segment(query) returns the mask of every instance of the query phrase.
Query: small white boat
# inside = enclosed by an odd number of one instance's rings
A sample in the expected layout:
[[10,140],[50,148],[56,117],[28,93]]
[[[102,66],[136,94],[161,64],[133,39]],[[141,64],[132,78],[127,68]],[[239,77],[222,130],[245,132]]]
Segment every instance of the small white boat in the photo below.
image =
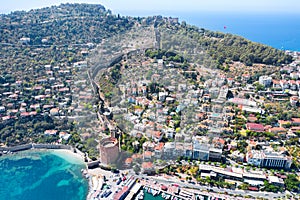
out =
[[138,198],[139,200],[143,200],[144,198],[144,193],[145,192],[141,191],[138,196]]

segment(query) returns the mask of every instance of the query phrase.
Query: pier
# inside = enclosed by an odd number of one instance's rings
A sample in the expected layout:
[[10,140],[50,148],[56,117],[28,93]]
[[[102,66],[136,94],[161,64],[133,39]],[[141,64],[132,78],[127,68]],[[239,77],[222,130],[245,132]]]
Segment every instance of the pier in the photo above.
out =
[[150,188],[158,191],[158,194],[164,193],[172,196],[171,197],[170,199],[173,199],[175,197],[178,199],[188,200],[195,199],[194,195],[193,194],[193,198],[190,198],[184,197],[180,195],[175,194],[161,189],[160,187],[155,187],[152,185],[145,183],[143,186],[144,189],[146,189]]
[[136,196],[142,187],[143,186],[139,183],[136,183],[130,191],[129,193],[125,199],[126,200],[132,200],[134,196]]

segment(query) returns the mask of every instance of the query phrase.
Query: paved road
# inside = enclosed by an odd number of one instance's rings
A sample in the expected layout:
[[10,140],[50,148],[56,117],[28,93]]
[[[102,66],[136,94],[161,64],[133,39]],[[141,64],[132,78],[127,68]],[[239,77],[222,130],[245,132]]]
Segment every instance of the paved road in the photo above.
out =
[[[208,193],[214,194],[218,194],[218,193],[222,194],[226,193],[229,195],[235,195],[239,196],[240,195],[244,197],[247,196],[251,196],[254,198],[259,198],[257,197],[268,199],[272,199],[281,198],[286,199],[287,194],[285,193],[278,193],[262,192],[258,192],[239,190],[238,189],[234,190],[223,188],[214,187],[203,185],[196,184],[192,184],[187,182],[182,182],[177,179],[178,178],[173,177],[167,178],[160,176],[146,176],[142,174],[137,175],[132,171],[134,170],[125,170],[119,172],[124,173],[128,172],[127,177],[129,177],[132,175],[140,179],[147,178],[150,180],[156,181],[163,184],[168,185],[175,183],[179,185],[180,187],[193,189],[201,191],[208,191]],[[113,182],[110,178],[114,178],[113,176],[114,174],[108,171],[98,169],[90,171],[94,171],[90,174],[99,174],[106,175],[106,176],[109,180],[109,182]],[[113,192],[118,188],[119,188],[115,183],[111,183]],[[296,199],[298,198],[297,196]]]
[[186,187],[199,190],[206,190],[210,191],[211,190],[215,193],[223,193],[227,192],[229,194],[235,195],[250,196],[248,195],[255,197],[263,197],[267,199],[281,198],[285,197],[285,194],[283,193],[274,193],[260,192],[256,192],[240,190],[233,190],[224,188],[212,187],[203,185],[187,183],[188,182],[177,182],[179,181],[173,178],[172,179],[168,179],[161,177],[149,177],[149,178],[157,181],[162,183],[166,183],[170,184],[171,183],[175,183],[175,182],[182,187]]
[[[193,184],[186,182],[182,182],[178,180],[179,179],[173,177],[168,179],[160,176],[151,176],[139,175],[135,175],[136,177],[141,179],[144,178],[148,178],[151,180],[156,181],[163,184],[170,184],[175,183],[182,187],[205,191],[208,191],[212,193],[227,193],[232,195],[251,196],[255,198],[262,197],[266,199],[285,198],[287,194],[283,193],[279,193],[261,192],[246,191],[242,190],[237,190],[239,189],[233,190],[224,188],[212,187],[204,185],[194,184]],[[129,171],[129,175],[130,174],[134,175],[134,171]]]

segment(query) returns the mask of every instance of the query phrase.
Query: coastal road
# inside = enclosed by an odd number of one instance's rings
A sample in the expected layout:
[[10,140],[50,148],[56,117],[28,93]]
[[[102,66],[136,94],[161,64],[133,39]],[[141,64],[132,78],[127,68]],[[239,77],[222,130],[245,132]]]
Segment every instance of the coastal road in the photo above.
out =
[[[175,178],[167,178],[160,176],[148,176],[146,177],[150,180],[157,181],[158,183],[167,184],[177,183],[180,187],[194,189],[202,191],[207,191],[213,193],[227,193],[233,195],[250,196],[254,197],[255,198],[262,197],[266,199],[284,198],[286,197],[285,193],[278,193],[262,192],[258,192],[239,190],[233,190],[225,188],[212,187],[203,185],[196,184],[192,184],[187,182],[182,182]],[[145,175],[133,175],[140,179],[145,178]]]
[[157,181],[164,183],[176,183],[182,187],[185,187],[193,189],[210,191],[214,193],[226,193],[234,195],[251,196],[256,197],[254,198],[261,197],[268,199],[281,198],[285,197],[285,194],[279,193],[260,192],[256,192],[240,190],[233,190],[225,188],[212,187],[203,185],[187,183],[188,182],[177,182],[179,181],[173,178],[171,179],[167,179],[163,177],[148,177],[150,178]]
[[[211,194],[219,194],[217,193],[224,194],[233,195],[245,197],[246,196],[251,196],[254,198],[259,198],[257,197],[268,199],[276,199],[280,198],[285,199],[286,197],[286,193],[279,193],[261,192],[247,191],[241,190],[235,189],[237,190],[230,190],[232,189],[214,187],[203,185],[189,183],[184,181],[184,182],[179,181],[177,178],[173,177],[168,178],[160,176],[146,176],[143,174],[136,175],[133,171],[134,170],[126,170],[122,171],[122,170],[119,172],[126,174],[128,172],[127,177],[133,176],[137,178],[142,179],[148,178],[152,182],[156,181],[159,183],[166,185],[170,185],[175,183],[179,185],[180,187],[185,188],[193,189],[201,191],[206,191]],[[89,170],[89,174],[96,175],[98,174],[105,175],[109,180],[114,174],[109,171],[104,170],[100,169],[96,169],[92,170]],[[115,186],[111,189],[114,191],[116,187],[113,183],[112,185]],[[110,180],[107,182],[113,182]]]

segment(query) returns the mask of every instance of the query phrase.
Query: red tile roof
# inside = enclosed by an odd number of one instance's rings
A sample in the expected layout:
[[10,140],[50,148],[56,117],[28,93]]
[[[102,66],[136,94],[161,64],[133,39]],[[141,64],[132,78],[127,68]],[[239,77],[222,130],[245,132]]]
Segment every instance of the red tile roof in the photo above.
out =
[[250,115],[247,119],[248,121],[253,122],[257,121],[258,119],[255,117],[251,117]]
[[273,84],[279,84],[281,83],[277,80],[272,80]]
[[142,168],[145,169],[152,169],[153,167],[153,163],[151,162],[143,162],[142,164]]
[[152,155],[152,152],[150,151],[145,151],[144,154],[144,156],[149,157],[153,156]]
[[22,112],[20,115],[20,116],[25,117],[29,116],[31,114],[28,112]]
[[160,142],[162,143],[159,143],[159,144],[155,146],[155,150],[162,150],[164,146],[164,143]]
[[159,131],[153,131],[152,134],[154,137],[159,138],[160,138],[162,133]]
[[125,164],[131,164],[133,161],[133,159],[129,157],[129,159],[128,157],[125,161]]
[[262,132],[264,131],[264,126],[262,124],[254,123],[247,123],[246,127],[247,127],[248,130]]
[[286,132],[286,129],[282,127],[272,127],[274,128],[270,128],[269,131],[270,132],[275,133],[282,132]]
[[134,159],[142,158],[142,155],[140,154],[133,154],[132,157]]
[[299,123],[300,125],[300,118],[292,118],[292,123],[297,123],[298,124]]
[[252,186],[248,187],[248,189],[254,191],[258,191],[258,188],[256,187],[250,187]]

